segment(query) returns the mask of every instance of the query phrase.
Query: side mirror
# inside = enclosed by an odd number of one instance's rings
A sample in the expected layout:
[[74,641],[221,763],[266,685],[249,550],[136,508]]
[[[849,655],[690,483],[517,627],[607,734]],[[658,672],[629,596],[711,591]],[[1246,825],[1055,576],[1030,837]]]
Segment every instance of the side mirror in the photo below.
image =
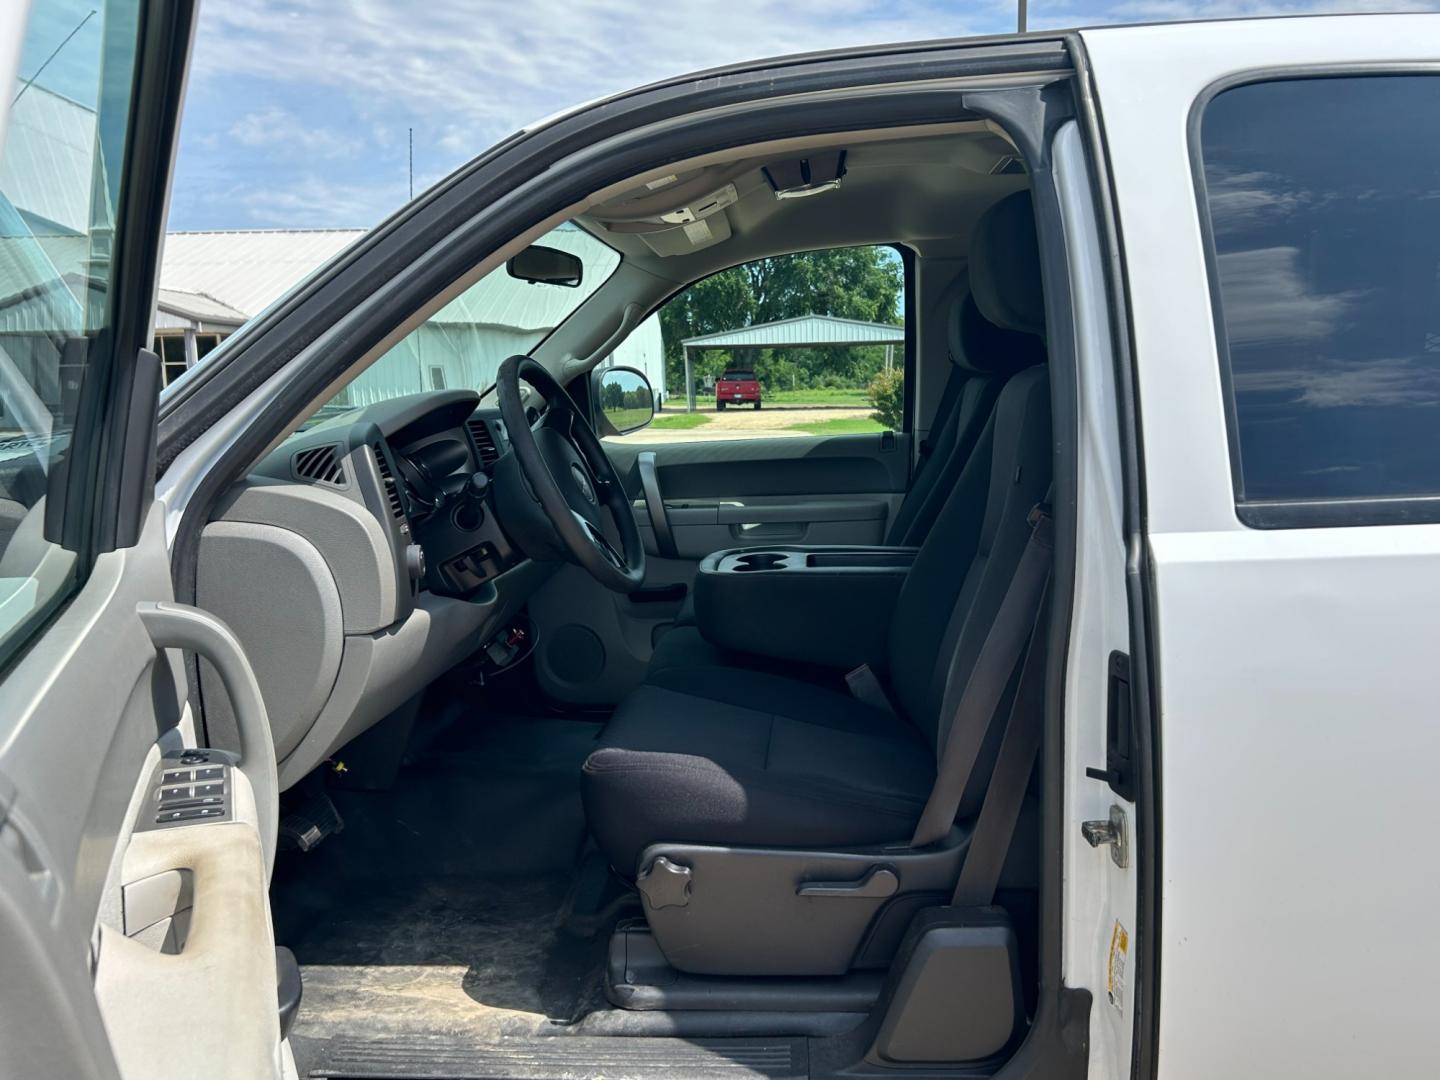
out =
[[601,370],[593,383],[600,435],[623,435],[642,428],[651,423],[655,413],[655,399],[653,390],[645,375],[636,369],[625,367],[612,367]]
[[581,284],[583,273],[583,262],[577,255],[559,249],[533,244],[511,258],[506,264],[509,275],[525,282],[550,284],[573,288]]

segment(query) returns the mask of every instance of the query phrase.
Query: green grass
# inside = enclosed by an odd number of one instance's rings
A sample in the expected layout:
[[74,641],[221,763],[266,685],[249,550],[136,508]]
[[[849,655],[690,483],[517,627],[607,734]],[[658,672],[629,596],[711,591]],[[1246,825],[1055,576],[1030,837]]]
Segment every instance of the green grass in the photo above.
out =
[[763,399],[766,404],[785,405],[819,405],[867,407],[870,403],[863,388],[820,388],[785,390],[764,388]]
[[711,416],[698,413],[686,413],[658,415],[651,425],[653,428],[665,430],[686,430],[694,428],[710,423]]
[[860,418],[836,418],[795,423],[787,426],[788,430],[800,431],[815,435],[834,435],[872,433],[887,430],[884,425],[868,417]]

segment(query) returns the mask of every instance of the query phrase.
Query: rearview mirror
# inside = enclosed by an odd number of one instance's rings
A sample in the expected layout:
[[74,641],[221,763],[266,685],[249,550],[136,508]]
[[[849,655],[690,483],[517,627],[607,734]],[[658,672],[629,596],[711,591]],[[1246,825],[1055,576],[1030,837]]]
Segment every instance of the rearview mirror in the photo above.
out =
[[603,370],[594,384],[596,391],[601,435],[621,435],[643,428],[652,421],[655,411],[654,393],[645,375],[636,369],[625,367],[611,367]]
[[574,254],[559,249],[533,244],[511,258],[507,263],[507,269],[511,277],[531,283],[541,283],[575,288],[581,284],[583,272],[583,261]]

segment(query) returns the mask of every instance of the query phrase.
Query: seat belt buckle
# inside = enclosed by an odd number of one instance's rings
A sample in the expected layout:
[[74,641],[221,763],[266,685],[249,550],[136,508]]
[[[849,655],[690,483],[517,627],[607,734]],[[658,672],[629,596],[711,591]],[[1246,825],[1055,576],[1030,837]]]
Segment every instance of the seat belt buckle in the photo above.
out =
[[867,662],[845,674],[845,680],[852,697],[864,704],[892,715],[897,714],[878,678]]

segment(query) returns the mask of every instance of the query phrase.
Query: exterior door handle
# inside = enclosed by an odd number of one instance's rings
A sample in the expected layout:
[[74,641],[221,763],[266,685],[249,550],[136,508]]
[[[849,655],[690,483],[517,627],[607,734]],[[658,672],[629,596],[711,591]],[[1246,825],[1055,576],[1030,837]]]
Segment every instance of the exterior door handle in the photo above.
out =
[[252,669],[237,638],[225,624],[211,614],[192,606],[169,602],[141,602],[136,611],[157,650],[174,648],[189,651],[205,658],[215,668],[230,699],[241,744],[239,767],[250,783],[253,792],[268,880],[273,868],[278,829],[278,773],[272,733],[264,700]]

